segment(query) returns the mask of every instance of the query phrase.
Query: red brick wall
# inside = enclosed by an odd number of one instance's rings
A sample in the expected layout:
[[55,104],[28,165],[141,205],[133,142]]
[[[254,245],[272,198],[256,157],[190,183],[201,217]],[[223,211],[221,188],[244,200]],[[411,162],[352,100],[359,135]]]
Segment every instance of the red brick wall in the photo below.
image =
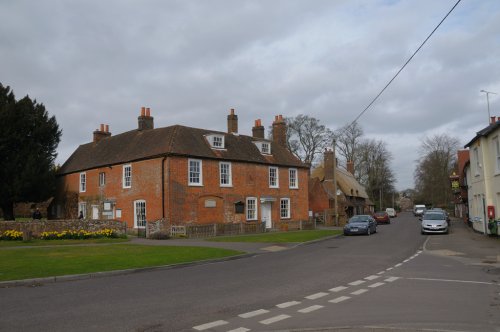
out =
[[[279,188],[269,188],[268,179],[268,166],[231,161],[232,187],[219,187],[219,161],[202,159],[203,186],[188,186],[188,157],[169,157],[164,161],[165,201],[165,218],[175,224],[204,223],[225,222],[223,223],[247,221],[245,214],[235,214],[234,204],[239,201],[246,202],[246,197],[257,197],[268,196],[277,199],[272,204],[272,221],[280,221],[280,198],[290,198],[291,218],[286,220],[308,220],[308,170],[297,168],[299,189],[289,189],[288,167],[279,167]],[[134,227],[134,200],[146,200],[147,220],[156,220],[162,218],[162,158],[130,163],[132,167],[132,188],[122,188],[123,164],[86,171],[87,183],[86,193],[79,193],[79,181],[80,173],[70,174],[59,179],[58,194],[59,202],[64,192],[78,192],[78,200],[87,202],[87,217],[91,219],[92,205],[98,205],[102,213],[102,201],[115,201],[115,210],[120,208],[122,215],[117,220],[126,221],[129,227]],[[99,172],[106,172],[106,183],[104,187],[99,187]],[[205,207],[207,200],[213,201],[208,205],[216,207]],[[260,200],[258,206],[260,219]]]
[[325,209],[329,209],[329,198],[322,185],[321,181],[317,178],[312,178],[309,183],[310,186],[309,191],[309,208],[314,214],[319,213],[323,213]]

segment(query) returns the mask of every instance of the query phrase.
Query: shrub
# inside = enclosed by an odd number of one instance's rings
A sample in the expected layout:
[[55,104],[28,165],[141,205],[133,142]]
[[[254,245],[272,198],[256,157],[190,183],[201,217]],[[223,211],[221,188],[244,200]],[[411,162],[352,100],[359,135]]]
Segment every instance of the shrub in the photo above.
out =
[[169,234],[165,232],[160,231],[158,232],[157,232],[150,234],[149,238],[152,239],[159,240],[163,240],[170,239],[170,235]]

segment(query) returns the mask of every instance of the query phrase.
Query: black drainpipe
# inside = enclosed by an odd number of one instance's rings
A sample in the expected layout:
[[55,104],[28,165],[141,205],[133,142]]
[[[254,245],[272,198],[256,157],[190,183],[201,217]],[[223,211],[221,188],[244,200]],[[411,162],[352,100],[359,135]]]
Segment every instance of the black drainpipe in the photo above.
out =
[[164,220],[165,216],[165,182],[164,184],[165,178],[165,161],[167,157],[165,155],[162,160],[162,174],[161,178],[162,188],[162,217]]

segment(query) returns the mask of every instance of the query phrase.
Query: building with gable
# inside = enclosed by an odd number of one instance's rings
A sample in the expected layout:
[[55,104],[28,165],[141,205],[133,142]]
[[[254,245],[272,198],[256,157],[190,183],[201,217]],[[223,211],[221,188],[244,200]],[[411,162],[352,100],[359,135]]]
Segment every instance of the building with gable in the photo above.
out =
[[467,195],[469,208],[468,209],[469,217],[475,230],[485,234],[489,234],[488,223],[491,220],[500,219],[500,121],[500,117],[492,117],[489,125],[477,133],[471,141],[464,146],[469,149],[470,164],[466,174],[466,183],[468,191]]
[[[354,164],[348,161],[347,170],[339,168],[336,161],[334,150],[325,150],[323,163],[313,170],[309,182],[309,203],[310,209],[315,216],[324,215],[325,223],[330,224],[334,223],[335,214],[338,213],[339,221],[339,225],[344,224],[350,216],[361,214],[373,214],[373,203],[370,201],[365,189],[354,177]],[[337,198],[337,212],[335,212],[335,195]],[[336,181],[336,186],[333,182]]]
[[269,228],[282,221],[308,220],[308,179],[309,167],[296,158],[286,147],[286,123],[281,115],[274,117],[272,140],[265,139],[263,126],[260,119],[255,121],[251,136],[239,135],[238,130],[238,119],[233,108],[227,118],[228,132],[222,132],[176,125],[155,129],[150,109],[143,107],[138,118],[138,128],[118,135],[111,135],[108,124],[93,132],[93,141],[79,146],[58,171],[57,194],[50,209],[53,218],[76,218],[81,213],[85,219],[115,219],[126,222],[130,228],[144,228],[147,221],[162,220],[175,225],[219,223],[262,222]]

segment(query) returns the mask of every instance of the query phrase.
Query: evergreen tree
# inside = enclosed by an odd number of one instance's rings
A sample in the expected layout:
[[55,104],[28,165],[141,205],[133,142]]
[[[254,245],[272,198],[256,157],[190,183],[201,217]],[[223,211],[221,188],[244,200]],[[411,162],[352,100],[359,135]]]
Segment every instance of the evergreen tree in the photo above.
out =
[[4,87],[0,82],[0,204],[5,220],[14,220],[13,207],[16,202],[39,202],[47,199],[52,195],[55,188],[55,172],[54,161],[57,155],[56,149],[60,141],[61,132],[54,116],[50,117],[43,104],[39,104],[27,96],[16,102],[14,94],[9,87]]

